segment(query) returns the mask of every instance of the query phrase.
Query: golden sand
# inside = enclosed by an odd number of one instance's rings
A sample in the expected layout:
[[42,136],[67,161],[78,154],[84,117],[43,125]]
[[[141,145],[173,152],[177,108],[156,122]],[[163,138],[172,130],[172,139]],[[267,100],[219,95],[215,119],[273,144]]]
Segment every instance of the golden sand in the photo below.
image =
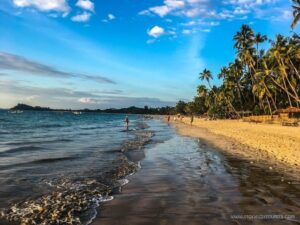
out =
[[186,117],[180,122],[173,122],[176,126],[179,133],[184,135],[202,138],[210,142],[221,149],[233,154],[242,156],[250,160],[259,161],[264,161],[271,165],[273,165],[299,176],[300,166],[300,127],[288,127],[277,124],[256,124],[235,120],[217,120],[211,121],[195,118],[192,126],[190,126],[190,117]]

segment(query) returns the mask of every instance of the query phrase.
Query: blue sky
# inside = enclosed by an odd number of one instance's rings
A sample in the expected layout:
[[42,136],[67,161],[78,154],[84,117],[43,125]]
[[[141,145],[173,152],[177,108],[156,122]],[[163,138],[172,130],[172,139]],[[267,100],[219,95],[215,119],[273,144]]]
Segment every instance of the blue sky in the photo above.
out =
[[[137,106],[157,106],[172,105],[179,100],[191,100],[195,94],[196,86],[200,84],[198,73],[206,67],[215,74],[213,84],[219,85],[216,75],[221,67],[233,60],[235,54],[232,38],[242,24],[249,24],[257,32],[261,32],[272,38],[278,33],[291,35],[292,8],[290,0],[156,0],[150,1],[140,0],[0,0],[0,107],[5,108],[11,107],[19,102],[56,108],[99,108]],[[300,32],[298,27],[295,31]]]

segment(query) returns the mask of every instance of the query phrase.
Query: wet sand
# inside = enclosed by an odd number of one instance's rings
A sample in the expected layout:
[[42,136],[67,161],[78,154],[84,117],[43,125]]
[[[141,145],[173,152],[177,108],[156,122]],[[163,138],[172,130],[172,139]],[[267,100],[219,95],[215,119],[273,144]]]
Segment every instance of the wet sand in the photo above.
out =
[[[299,182],[280,173],[256,165],[247,160],[240,159],[224,152],[221,152],[208,143],[194,138],[176,135],[171,139],[148,149],[143,153],[139,152],[131,153],[146,156],[141,162],[141,169],[135,174],[129,177],[130,182],[123,189],[121,193],[116,195],[114,200],[106,203],[99,209],[98,216],[92,225],[149,225],[170,225],[199,224],[203,225],[210,224],[216,225],[221,224],[276,224],[280,225],[289,224],[299,224],[300,198]],[[253,219],[248,216],[265,216],[268,215],[280,215],[285,219]],[[240,216],[245,218],[235,218]]]
[[217,148],[221,151],[231,154],[235,157],[240,157],[261,165],[280,171],[290,176],[299,177],[300,173],[300,127],[288,127],[277,124],[256,124],[235,120],[223,120],[209,121],[202,119],[195,119],[192,127],[190,124],[190,117],[186,117],[180,122],[171,121],[181,135],[199,138],[209,143]]

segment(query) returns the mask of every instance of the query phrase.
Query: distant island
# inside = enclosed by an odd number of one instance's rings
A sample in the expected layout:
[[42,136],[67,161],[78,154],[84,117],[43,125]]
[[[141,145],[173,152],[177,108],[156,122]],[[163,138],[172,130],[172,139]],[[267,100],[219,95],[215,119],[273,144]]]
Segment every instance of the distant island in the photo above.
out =
[[17,104],[17,105],[11,108],[10,110],[15,111],[19,110],[24,111],[56,111],[77,112],[87,112],[108,113],[114,113],[135,114],[148,114],[159,115],[174,114],[176,108],[167,106],[165,107],[161,107],[153,108],[146,106],[142,108],[137,107],[133,106],[126,108],[114,109],[116,108],[102,109],[104,110],[98,109],[80,109],[76,110],[68,109],[52,109],[49,107],[32,106],[25,104]]

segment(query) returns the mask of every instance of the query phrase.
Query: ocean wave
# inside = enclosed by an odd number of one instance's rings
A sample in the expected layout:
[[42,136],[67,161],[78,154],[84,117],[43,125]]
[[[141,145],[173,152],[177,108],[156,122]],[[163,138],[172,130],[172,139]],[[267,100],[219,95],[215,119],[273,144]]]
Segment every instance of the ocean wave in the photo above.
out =
[[8,145],[16,145],[16,146],[20,145],[31,144],[29,145],[38,144],[52,143],[59,142],[70,142],[74,141],[72,139],[64,138],[57,138],[59,139],[47,140],[42,140],[40,141],[36,140],[32,141],[28,141],[28,140],[20,142],[21,141],[17,142],[8,142],[4,144]]
[[[14,204],[7,208],[0,210],[0,218],[26,225],[36,224],[45,225],[64,224],[75,225],[90,224],[96,216],[97,212],[96,208],[104,202],[108,201],[113,199],[114,188],[120,188],[129,182],[127,176],[134,174],[140,167],[140,163],[136,164],[128,160],[125,154],[121,154],[118,148],[117,158],[111,162],[111,170],[104,172],[96,171],[92,171],[83,178],[74,178],[66,177],[46,180],[40,185],[49,185],[50,192],[37,198],[24,201]],[[145,130],[149,127],[141,123],[138,129],[130,131],[136,136],[132,140],[128,140],[124,142],[121,148],[121,152],[143,149],[146,144],[150,142],[154,134],[153,131]],[[74,159],[76,157],[60,157],[58,158],[50,158],[40,159],[23,164],[23,166],[35,164],[48,163]],[[20,165],[14,165],[13,168]]]
[[141,132],[137,132],[136,135],[135,139],[131,140],[128,140],[124,142],[120,150],[122,152],[124,152],[134,150],[139,150],[143,149],[144,146],[151,141],[152,136],[153,138],[154,132],[150,131],[139,131]]
[[86,130],[93,130],[97,129],[106,128],[102,126],[97,126],[95,127],[82,127],[79,129]]
[[65,127],[69,125],[55,124],[38,124],[40,125],[36,125],[35,128],[54,128]]
[[91,222],[95,215],[89,215],[87,220],[84,216],[88,211],[96,213],[96,209],[101,203],[113,199],[110,195],[112,192],[112,188],[126,184],[125,177],[129,174],[137,170],[136,164],[128,161],[124,156],[112,162],[115,167],[114,168],[101,176],[97,179],[85,179],[78,181],[74,181],[69,178],[64,178],[60,180],[54,180],[44,183],[50,185],[54,190],[50,193],[42,196],[36,199],[30,200],[12,205],[10,208],[1,210],[0,214],[0,218],[26,225],[37,224],[43,225],[60,224],[65,224],[76,225],[87,224]]
[[77,158],[78,157],[58,157],[56,158],[46,158],[33,161],[29,162],[32,163],[37,164],[46,163],[50,163],[54,162],[61,161],[73,160]]
[[35,146],[29,145],[31,146],[25,146],[13,148],[7,150],[2,152],[0,152],[0,156],[8,156],[16,153],[23,152],[31,151],[29,152],[36,151],[44,149],[43,147]]

